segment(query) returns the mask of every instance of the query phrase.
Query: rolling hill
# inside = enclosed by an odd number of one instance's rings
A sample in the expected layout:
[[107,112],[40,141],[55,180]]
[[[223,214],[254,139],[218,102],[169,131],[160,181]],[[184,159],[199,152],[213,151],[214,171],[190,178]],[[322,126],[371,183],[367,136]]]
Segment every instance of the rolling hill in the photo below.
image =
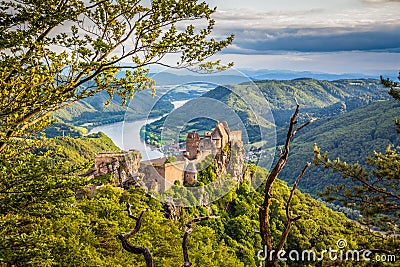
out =
[[[282,173],[280,178],[290,183],[294,181],[295,177],[306,161],[310,161],[313,157],[313,146],[315,142],[321,148],[321,152],[328,151],[331,159],[340,157],[342,161],[353,163],[358,162],[363,163],[368,154],[375,150],[379,152],[384,152],[389,144],[400,144],[400,137],[396,132],[396,126],[393,119],[400,114],[400,101],[390,100],[378,101],[346,113],[328,119],[324,119],[308,126],[301,131],[294,140],[289,159],[285,168]],[[323,191],[326,185],[342,183],[341,175],[327,170],[320,166],[312,166],[307,172],[299,186],[301,190],[316,196],[318,191]]]
[[[120,97],[116,96],[111,100],[109,105],[103,105],[108,99],[108,95],[104,92],[85,99],[63,109],[57,111],[53,113],[54,117],[64,122],[72,124],[76,126],[91,126],[111,123],[124,120],[124,119],[133,120],[145,118],[149,115],[149,117],[156,117],[169,112],[174,108],[169,99],[161,98],[157,94],[153,98],[151,91],[146,90],[136,93],[134,99],[134,105],[121,105],[121,101]],[[155,105],[150,111],[149,107],[151,107]],[[126,118],[126,114],[130,115]]]

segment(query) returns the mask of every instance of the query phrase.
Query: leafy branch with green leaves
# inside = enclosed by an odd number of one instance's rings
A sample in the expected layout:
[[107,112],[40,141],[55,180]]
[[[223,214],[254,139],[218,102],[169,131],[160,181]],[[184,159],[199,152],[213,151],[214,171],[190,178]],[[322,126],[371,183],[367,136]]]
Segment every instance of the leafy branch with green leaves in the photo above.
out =
[[[20,1],[2,1],[0,11],[1,26],[0,31],[0,86],[3,90],[0,94],[0,152],[4,151],[7,145],[18,137],[27,136],[49,124],[49,115],[54,111],[102,91],[108,92],[110,102],[114,95],[122,97],[122,104],[133,97],[134,93],[149,88],[154,90],[156,84],[148,75],[150,65],[159,65],[177,68],[199,68],[206,71],[221,70],[232,65],[222,66],[219,61],[207,61],[210,57],[230,44],[233,40],[233,35],[221,40],[210,37],[214,26],[214,21],[210,16],[216,11],[205,3],[199,3],[194,0],[153,0],[150,5],[138,0],[105,1],[101,0],[85,1],[59,1],[49,0],[44,2]],[[169,55],[175,55],[178,59],[175,64],[169,64],[165,58]],[[203,27],[194,25],[204,20],[208,26]],[[121,70],[125,71],[123,75],[119,75]]]

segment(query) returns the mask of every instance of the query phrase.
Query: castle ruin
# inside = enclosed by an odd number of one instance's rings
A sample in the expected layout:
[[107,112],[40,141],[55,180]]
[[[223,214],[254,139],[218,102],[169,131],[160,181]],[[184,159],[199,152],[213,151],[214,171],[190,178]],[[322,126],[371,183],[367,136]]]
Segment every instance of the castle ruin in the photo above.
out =
[[[171,185],[176,181],[178,181],[182,184],[186,184],[191,185],[195,183],[197,179],[197,172],[196,165],[203,160],[210,154],[217,155],[221,154],[223,150],[227,145],[229,143],[233,143],[242,142],[242,131],[231,131],[228,126],[227,122],[221,122],[217,121],[215,128],[212,132],[205,132],[202,138],[196,131],[187,134],[186,141],[186,149],[183,155],[179,156],[176,162],[173,163],[161,164],[160,159],[152,160],[143,163],[143,165],[152,166],[163,179]],[[165,162],[166,158],[163,159]],[[167,183],[165,186],[168,187]]]
[[89,179],[101,177],[112,173],[110,183],[117,186],[121,186],[132,177],[140,174],[138,173],[139,169],[139,163],[142,157],[139,151],[133,150],[128,151],[112,152],[105,152],[99,153],[95,155],[94,163],[93,167],[81,176],[88,177]]
[[[168,162],[166,157],[144,161],[141,161],[141,157],[140,152],[132,150],[116,153],[112,152],[100,153],[95,156],[95,164],[84,176],[94,178],[106,175],[112,173],[112,184],[126,188],[132,185],[139,185],[155,191],[164,191],[168,189],[177,181],[181,184],[193,185],[197,180],[197,175],[198,171],[196,165],[201,162],[209,155],[214,155],[217,159],[225,158],[217,162],[220,166],[229,164],[229,158],[223,152],[225,147],[229,144],[241,145],[242,139],[242,131],[230,131],[227,122],[217,122],[215,128],[212,132],[205,132],[202,137],[195,131],[187,134],[186,141],[186,149],[184,153],[178,156],[176,162]],[[226,169],[226,165],[221,169]]]
[[227,122],[220,122],[216,121],[216,126],[213,132],[205,132],[202,138],[199,137],[198,133],[194,132],[187,135],[186,142],[186,151],[184,155],[188,160],[194,160],[200,157],[205,154],[216,154],[220,153],[227,144],[231,142],[242,142],[242,131],[230,131]]

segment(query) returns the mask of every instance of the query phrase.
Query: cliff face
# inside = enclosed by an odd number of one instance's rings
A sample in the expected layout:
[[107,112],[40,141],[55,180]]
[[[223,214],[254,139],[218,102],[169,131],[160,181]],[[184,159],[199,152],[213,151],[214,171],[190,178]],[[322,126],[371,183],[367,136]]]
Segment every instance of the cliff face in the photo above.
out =
[[228,174],[233,181],[238,182],[243,182],[244,162],[245,154],[242,141],[238,140],[233,140],[226,145],[220,154],[216,155],[217,170],[216,171],[217,177]]
[[116,186],[123,186],[128,183],[134,178],[141,175],[139,171],[141,156],[140,152],[132,150],[128,151],[124,151],[116,153],[114,152],[106,152],[100,153],[95,156],[94,165],[88,172],[82,175],[91,178],[97,178],[111,174],[111,179],[110,183]]
[[[130,151],[124,151],[116,153],[112,152],[106,152],[97,154],[94,161],[94,165],[84,176],[92,178],[95,185],[106,183],[110,183],[127,189],[132,186],[139,186],[147,191],[162,192],[168,189],[165,184],[173,184],[175,180],[179,180],[183,185],[183,175],[181,180],[177,178],[176,174],[167,175],[171,164],[178,164],[179,162],[165,164],[165,158],[141,162],[141,154],[137,151],[132,150]],[[220,177],[227,176],[228,179],[235,183],[243,181],[244,167],[244,162],[245,154],[241,137],[238,133],[236,138],[231,138],[219,152],[213,158],[215,168],[213,172],[215,173],[216,177]],[[205,193],[204,197],[201,201],[204,205],[209,203],[208,197]],[[179,170],[183,173],[184,166],[180,166]],[[175,179],[169,180],[164,177],[171,177]]]
[[242,182],[243,181],[244,173],[244,169],[245,163],[244,165],[245,152],[244,150],[242,141],[234,141],[236,142],[231,142],[231,147],[230,160],[228,170],[228,174],[230,174],[232,178],[233,179],[238,182]]

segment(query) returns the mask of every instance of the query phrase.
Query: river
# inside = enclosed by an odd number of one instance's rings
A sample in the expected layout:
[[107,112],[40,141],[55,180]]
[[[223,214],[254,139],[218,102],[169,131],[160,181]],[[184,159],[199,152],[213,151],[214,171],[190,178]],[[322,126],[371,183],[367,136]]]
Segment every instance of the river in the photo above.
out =
[[[140,137],[140,130],[143,125],[153,122],[161,118],[160,116],[156,118],[139,120],[128,122],[120,122],[98,126],[93,128],[88,134],[102,132],[106,134],[118,147],[124,150],[134,149],[139,151],[142,155],[142,159],[145,160],[159,158],[164,156],[163,153],[146,145],[144,141]],[[173,101],[174,109],[176,109],[180,107],[190,100],[182,100],[180,101]]]

